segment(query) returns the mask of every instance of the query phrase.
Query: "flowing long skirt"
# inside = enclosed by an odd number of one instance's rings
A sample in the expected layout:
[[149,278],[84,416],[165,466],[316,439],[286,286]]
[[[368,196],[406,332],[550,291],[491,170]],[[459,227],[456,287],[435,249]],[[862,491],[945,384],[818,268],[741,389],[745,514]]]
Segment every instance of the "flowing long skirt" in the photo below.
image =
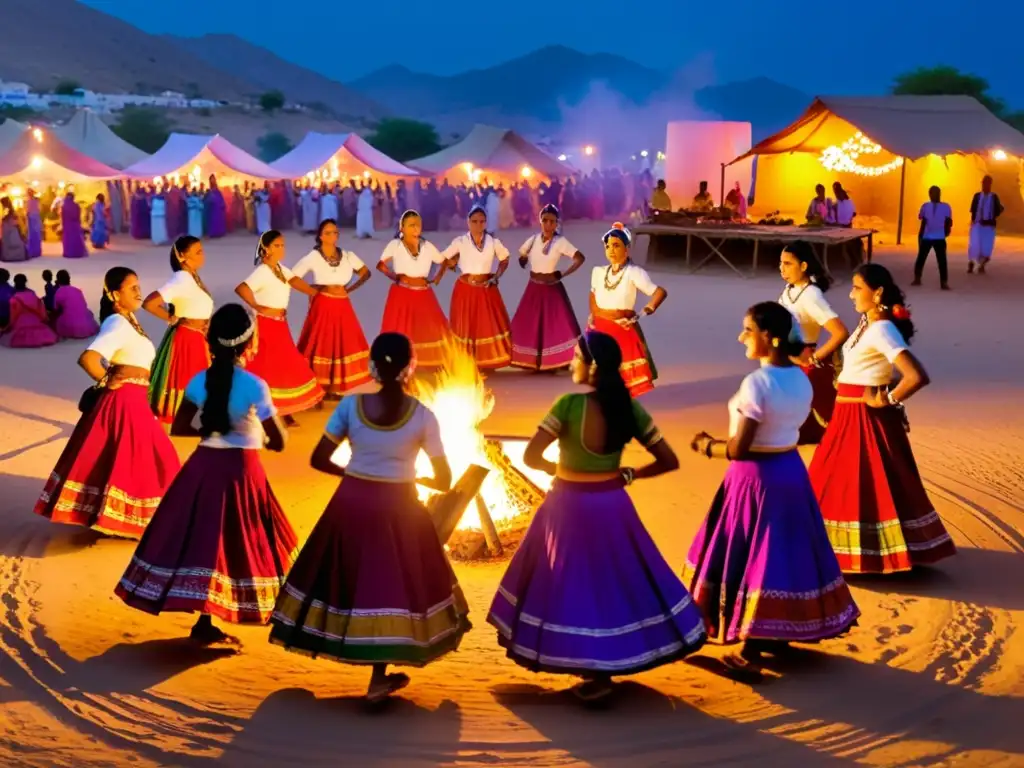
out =
[[511,340],[509,316],[497,286],[474,285],[460,278],[454,286],[450,310],[452,335],[457,343],[463,345],[474,358],[478,367],[483,370],[495,370],[509,365],[511,361]]
[[172,423],[184,397],[185,389],[195,375],[207,369],[211,362],[207,340],[204,331],[185,325],[179,324],[167,329],[152,365],[149,389],[149,401],[153,412],[162,423],[168,424]]
[[106,247],[110,240],[109,232],[105,218],[97,217],[92,224],[90,232],[90,239],[94,248],[101,249]]
[[752,639],[811,642],[838,636],[851,628],[860,613],[843,578],[823,524],[806,469],[798,453],[794,450],[783,453],[756,454],[750,459],[731,462],[706,519],[690,547],[682,577],[706,617],[709,634],[714,641],[730,644]]
[[318,404],[325,395],[307,361],[297,349],[285,318],[273,318],[258,314],[256,331],[249,351],[246,366],[248,370],[265,381],[269,387],[273,401],[280,415],[284,416],[307,410]]
[[313,298],[298,343],[298,349],[312,369],[320,386],[328,393],[341,394],[370,381],[369,366],[369,347],[349,297],[321,293]]
[[707,640],[703,616],[646,531],[621,480],[581,484],[557,479],[539,509],[501,582],[487,619],[497,629],[498,641],[514,662],[533,671],[578,674],[601,672],[625,676],[675,661],[699,649]]
[[349,475],[344,478],[301,551],[284,584],[272,618],[271,642],[302,654],[356,664],[382,663],[421,667],[456,649],[469,626],[467,605],[426,508],[417,499],[414,484],[374,481]]
[[512,349],[511,365],[532,370],[555,370],[568,367],[572,360],[581,332],[576,316],[563,283],[546,284],[531,280],[527,285],[510,325]]
[[211,448],[200,446],[190,457],[168,489],[115,591],[126,604],[148,613],[175,612],[203,612],[233,623],[268,623],[284,579],[297,554],[297,537],[271,488],[257,450]]
[[955,554],[955,546],[929,499],[920,476],[900,411],[895,408],[871,408],[861,401],[866,387],[840,384],[833,417],[809,467],[810,479],[818,499],[828,536],[843,571],[849,573],[886,573],[911,570],[914,566],[932,563]]
[[173,445],[149,409],[145,384],[126,383],[115,390],[104,390],[93,409],[81,417],[54,468],[34,509],[35,513],[57,522],[85,526],[109,535],[131,538],[140,537],[181,465]]
[[802,368],[808,377],[813,389],[812,407],[807,419],[801,427],[798,442],[802,445],[816,444],[820,443],[833,413],[836,398],[835,369],[832,361],[823,361],[821,367],[807,366]]
[[37,258],[42,256],[43,232],[43,227],[42,220],[39,214],[29,214],[27,219],[28,225],[28,229],[26,243],[26,252],[29,259]]
[[638,323],[625,327],[612,320],[595,316],[591,328],[615,338],[620,348],[623,360],[620,370],[632,396],[637,397],[654,389],[654,382],[657,378],[657,371],[648,346]]
[[419,367],[440,367],[444,359],[444,347],[450,336],[449,325],[432,289],[428,287],[412,287],[395,283],[389,290],[382,319],[381,332],[396,332],[405,335],[412,343]]

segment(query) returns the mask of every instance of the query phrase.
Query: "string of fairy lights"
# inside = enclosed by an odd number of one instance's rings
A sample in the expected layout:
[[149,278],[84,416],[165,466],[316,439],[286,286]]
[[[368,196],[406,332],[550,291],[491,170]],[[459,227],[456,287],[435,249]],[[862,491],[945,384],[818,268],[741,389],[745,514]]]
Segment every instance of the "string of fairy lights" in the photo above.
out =
[[902,166],[904,162],[903,157],[898,157],[887,163],[875,166],[867,165],[860,162],[861,157],[879,155],[883,148],[859,131],[840,146],[832,145],[823,150],[818,161],[827,169],[831,171],[851,173],[867,177],[876,177],[884,175]]

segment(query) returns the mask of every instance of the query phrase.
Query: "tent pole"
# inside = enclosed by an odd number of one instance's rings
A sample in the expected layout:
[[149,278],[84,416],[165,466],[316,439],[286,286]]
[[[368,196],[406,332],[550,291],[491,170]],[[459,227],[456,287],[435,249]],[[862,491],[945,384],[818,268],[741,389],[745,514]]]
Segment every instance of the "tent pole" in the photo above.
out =
[[724,202],[725,194],[724,190],[725,184],[725,175],[726,163],[721,163],[720,190],[720,207],[724,206]]
[[901,172],[900,189],[898,209],[898,216],[896,244],[900,246],[902,237],[904,205],[905,187],[906,169],[907,161],[904,157],[901,166]]

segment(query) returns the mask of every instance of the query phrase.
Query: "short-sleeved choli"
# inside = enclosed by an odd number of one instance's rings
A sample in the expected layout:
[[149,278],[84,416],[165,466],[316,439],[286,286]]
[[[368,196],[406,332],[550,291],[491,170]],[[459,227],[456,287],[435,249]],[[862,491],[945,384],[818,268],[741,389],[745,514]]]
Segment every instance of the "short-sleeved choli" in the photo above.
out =
[[432,265],[441,263],[445,260],[441,253],[433,244],[426,240],[420,240],[419,256],[413,256],[402,240],[395,238],[386,245],[379,262],[393,262],[393,269],[396,274],[417,278],[425,278],[429,276]]
[[111,365],[130,366],[149,369],[155,357],[155,347],[150,339],[138,333],[130,322],[120,314],[113,314],[104,320],[98,334],[93,340],[88,349],[97,353]]
[[[559,465],[571,471],[589,473],[613,472],[620,467],[622,450],[606,454],[595,453],[584,446],[583,439],[588,397],[585,393],[571,393],[559,398],[541,422],[538,428],[557,438],[559,446]],[[634,438],[646,447],[651,447],[663,438],[652,417],[635,398],[631,403],[637,429]]]
[[838,383],[866,386],[885,386],[891,382],[893,374],[893,364],[897,357],[908,348],[907,343],[895,325],[889,320],[879,320],[869,324],[862,334],[855,331],[843,346],[843,366],[837,378]]
[[540,274],[549,274],[558,270],[558,264],[561,258],[573,259],[577,250],[567,238],[557,234],[551,240],[545,241],[541,234],[536,234],[527,240],[520,249],[520,255],[528,258],[530,271]]
[[839,318],[837,314],[831,307],[820,288],[813,284],[809,284],[800,288],[789,286],[783,292],[779,300],[780,304],[790,310],[799,323],[803,339],[807,344],[816,344],[820,335],[822,327],[831,320]]
[[252,291],[257,304],[274,309],[287,309],[290,297],[291,288],[288,282],[294,277],[292,271],[284,265],[279,265],[285,280],[281,281],[268,265],[260,263],[244,282]]
[[736,436],[741,418],[750,419],[759,423],[751,448],[779,449],[794,447],[798,443],[799,430],[810,412],[813,395],[813,389],[808,378],[801,369],[795,366],[780,366],[764,365],[759,369],[749,374],[744,378],[738,391],[729,401],[729,437]]
[[485,233],[482,248],[478,248],[469,233],[456,237],[443,253],[443,258],[447,260],[456,256],[460,257],[458,267],[462,274],[473,275],[486,275],[495,273],[495,258],[499,261],[506,261],[510,255],[508,249],[496,238],[489,234]]
[[172,276],[158,291],[165,304],[174,304],[174,315],[180,318],[200,320],[208,320],[212,316],[214,305],[212,297],[200,287],[193,275],[185,270],[175,272]]
[[[262,449],[266,437],[261,423],[277,414],[277,410],[273,403],[268,385],[259,377],[239,367],[235,366],[228,401],[228,414],[232,430],[226,435],[215,434],[203,439],[200,444],[207,447],[225,449],[233,448],[248,449]],[[193,423],[194,428],[200,428],[202,412],[207,397],[206,384],[207,372],[203,371],[192,378],[183,395],[200,409]]]
[[420,402],[416,403],[397,424],[384,428],[370,423],[363,410],[363,395],[344,397],[338,404],[325,426],[325,436],[338,444],[347,439],[351,446],[352,455],[346,468],[346,474],[369,479],[397,482],[412,482],[416,479],[415,461],[421,449],[430,458],[444,457],[439,424],[434,414]]
[[[638,291],[648,296],[652,296],[658,287],[643,268],[630,263],[617,273],[612,273],[608,267],[595,267],[592,272],[591,287],[599,308],[609,310],[634,310]],[[606,282],[613,287],[607,287]]]
[[365,268],[365,264],[354,252],[342,250],[338,266],[331,266],[319,251],[314,249],[298,261],[291,270],[295,276],[303,277],[310,272],[314,273],[312,283],[316,285],[345,286],[350,283],[354,275]]

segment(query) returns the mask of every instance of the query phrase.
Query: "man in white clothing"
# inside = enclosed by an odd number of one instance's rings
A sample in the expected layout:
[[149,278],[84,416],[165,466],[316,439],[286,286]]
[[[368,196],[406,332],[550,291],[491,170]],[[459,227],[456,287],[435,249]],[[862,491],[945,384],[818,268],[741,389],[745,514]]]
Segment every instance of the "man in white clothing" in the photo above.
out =
[[939,271],[941,290],[948,290],[947,240],[952,228],[952,211],[949,204],[941,201],[941,189],[937,186],[932,186],[929,190],[930,201],[922,205],[919,214],[921,224],[919,234],[919,250],[914,269],[914,279],[911,285],[920,286],[923,269],[930,251],[934,249]]
[[996,234],[996,221],[1004,210],[997,194],[992,193],[992,177],[987,175],[982,179],[982,190],[974,195],[970,206],[971,220],[968,255],[969,261],[967,270],[969,274],[974,272],[975,264],[978,264],[978,273],[983,274],[987,263],[992,258]]

